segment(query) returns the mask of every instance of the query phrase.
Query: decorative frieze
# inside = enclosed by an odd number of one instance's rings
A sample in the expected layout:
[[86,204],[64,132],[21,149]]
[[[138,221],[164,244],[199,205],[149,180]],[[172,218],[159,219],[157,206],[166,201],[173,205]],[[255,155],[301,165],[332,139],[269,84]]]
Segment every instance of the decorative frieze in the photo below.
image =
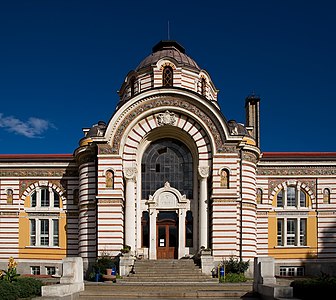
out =
[[255,164],[258,162],[258,158],[256,154],[252,152],[248,151],[243,151],[243,160],[251,162]]
[[237,204],[237,200],[235,199],[217,199],[213,198],[212,201],[213,204],[218,203],[224,203]]
[[278,216],[308,216],[308,212],[296,211],[277,211],[276,214]]
[[123,202],[125,202],[121,199],[98,199],[97,202],[98,200],[98,204],[114,204],[123,205]]
[[98,144],[98,154],[112,154],[113,152],[113,151],[110,145],[108,144]]
[[311,167],[311,166],[302,167],[302,166],[298,167],[292,166],[285,167],[273,166],[272,168],[268,167],[261,167],[259,166],[257,170],[257,175],[274,176],[308,176],[306,175],[312,176],[335,175],[336,175],[336,170],[334,167],[316,166]]
[[206,113],[194,105],[187,101],[182,99],[178,99],[170,96],[157,96],[159,97],[147,98],[142,101],[135,104],[133,108],[129,111],[127,115],[122,115],[123,120],[120,120],[120,125],[116,128],[114,136],[112,142],[112,152],[117,153],[120,148],[120,143],[126,129],[134,119],[144,112],[154,109],[158,107],[163,107],[170,106],[176,108],[180,108],[188,111],[194,114],[200,118],[208,127],[214,138],[218,152],[225,148],[224,144],[225,140],[225,135],[221,126],[217,125],[213,122],[214,118],[209,117]]
[[221,150],[217,152],[226,153],[237,153],[239,152],[236,146],[232,146],[226,145],[221,149],[219,149]]
[[27,177],[78,177],[78,170],[76,169],[60,168],[54,169],[56,168],[33,168],[29,169],[23,168],[21,169],[4,169],[0,170],[0,177],[20,177],[18,178]]

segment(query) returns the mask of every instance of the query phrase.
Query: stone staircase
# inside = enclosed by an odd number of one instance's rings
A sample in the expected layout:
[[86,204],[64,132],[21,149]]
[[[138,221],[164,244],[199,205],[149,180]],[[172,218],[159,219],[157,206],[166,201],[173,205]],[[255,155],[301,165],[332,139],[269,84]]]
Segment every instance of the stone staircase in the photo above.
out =
[[139,260],[135,262],[134,272],[128,276],[122,279],[118,279],[116,283],[99,283],[89,282],[85,284],[85,291],[80,293],[79,300],[117,299],[180,299],[184,298],[195,299],[225,298],[226,300],[233,299],[256,299],[249,296],[252,289],[252,283],[234,284],[219,284],[218,279],[202,274],[200,268],[195,265],[192,260],[184,259],[180,260],[157,260],[153,261],[145,260]]
[[131,274],[118,282],[123,283],[140,282],[145,283],[199,283],[210,282],[214,282],[218,283],[218,279],[211,276],[202,274],[200,268],[194,264],[193,260],[189,259],[184,259],[180,260],[139,260],[135,262],[134,269],[134,274]]

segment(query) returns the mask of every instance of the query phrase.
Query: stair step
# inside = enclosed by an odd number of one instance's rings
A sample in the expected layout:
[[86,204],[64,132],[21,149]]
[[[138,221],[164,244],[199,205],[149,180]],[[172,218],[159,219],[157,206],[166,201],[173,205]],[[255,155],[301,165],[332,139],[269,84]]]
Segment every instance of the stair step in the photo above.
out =
[[197,285],[199,284],[180,285],[163,283],[160,285],[146,285],[142,284],[132,285],[108,284],[104,284],[86,285],[85,291],[80,293],[80,300],[103,299],[142,298],[168,298],[166,299],[175,298],[192,298],[205,299],[214,298],[237,299],[247,294],[251,289],[251,284],[225,285],[227,284],[205,284]]

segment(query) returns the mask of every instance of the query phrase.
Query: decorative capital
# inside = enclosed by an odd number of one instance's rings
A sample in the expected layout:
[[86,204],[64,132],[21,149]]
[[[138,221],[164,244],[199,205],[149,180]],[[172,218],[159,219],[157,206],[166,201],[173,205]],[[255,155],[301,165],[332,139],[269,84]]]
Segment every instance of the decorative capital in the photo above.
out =
[[201,178],[207,178],[209,175],[209,167],[207,166],[202,166],[198,167],[199,174]]
[[166,111],[166,112],[158,114],[157,116],[157,120],[158,126],[160,126],[169,125],[174,126],[176,122],[176,118],[174,113],[167,110]]
[[130,167],[128,168],[124,168],[124,176],[126,180],[135,180],[136,175],[137,173],[137,169],[134,167]]

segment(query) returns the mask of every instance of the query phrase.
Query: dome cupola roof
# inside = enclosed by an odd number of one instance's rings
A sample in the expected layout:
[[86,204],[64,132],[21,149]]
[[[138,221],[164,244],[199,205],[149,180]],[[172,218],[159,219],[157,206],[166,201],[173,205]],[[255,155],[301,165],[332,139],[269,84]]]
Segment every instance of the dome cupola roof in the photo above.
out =
[[141,62],[136,69],[137,73],[140,70],[152,65],[156,64],[160,59],[165,58],[173,58],[180,66],[189,67],[194,68],[192,69],[201,70],[197,64],[193,59],[186,55],[184,47],[177,42],[172,40],[162,40],[152,48],[152,53],[143,60]]

